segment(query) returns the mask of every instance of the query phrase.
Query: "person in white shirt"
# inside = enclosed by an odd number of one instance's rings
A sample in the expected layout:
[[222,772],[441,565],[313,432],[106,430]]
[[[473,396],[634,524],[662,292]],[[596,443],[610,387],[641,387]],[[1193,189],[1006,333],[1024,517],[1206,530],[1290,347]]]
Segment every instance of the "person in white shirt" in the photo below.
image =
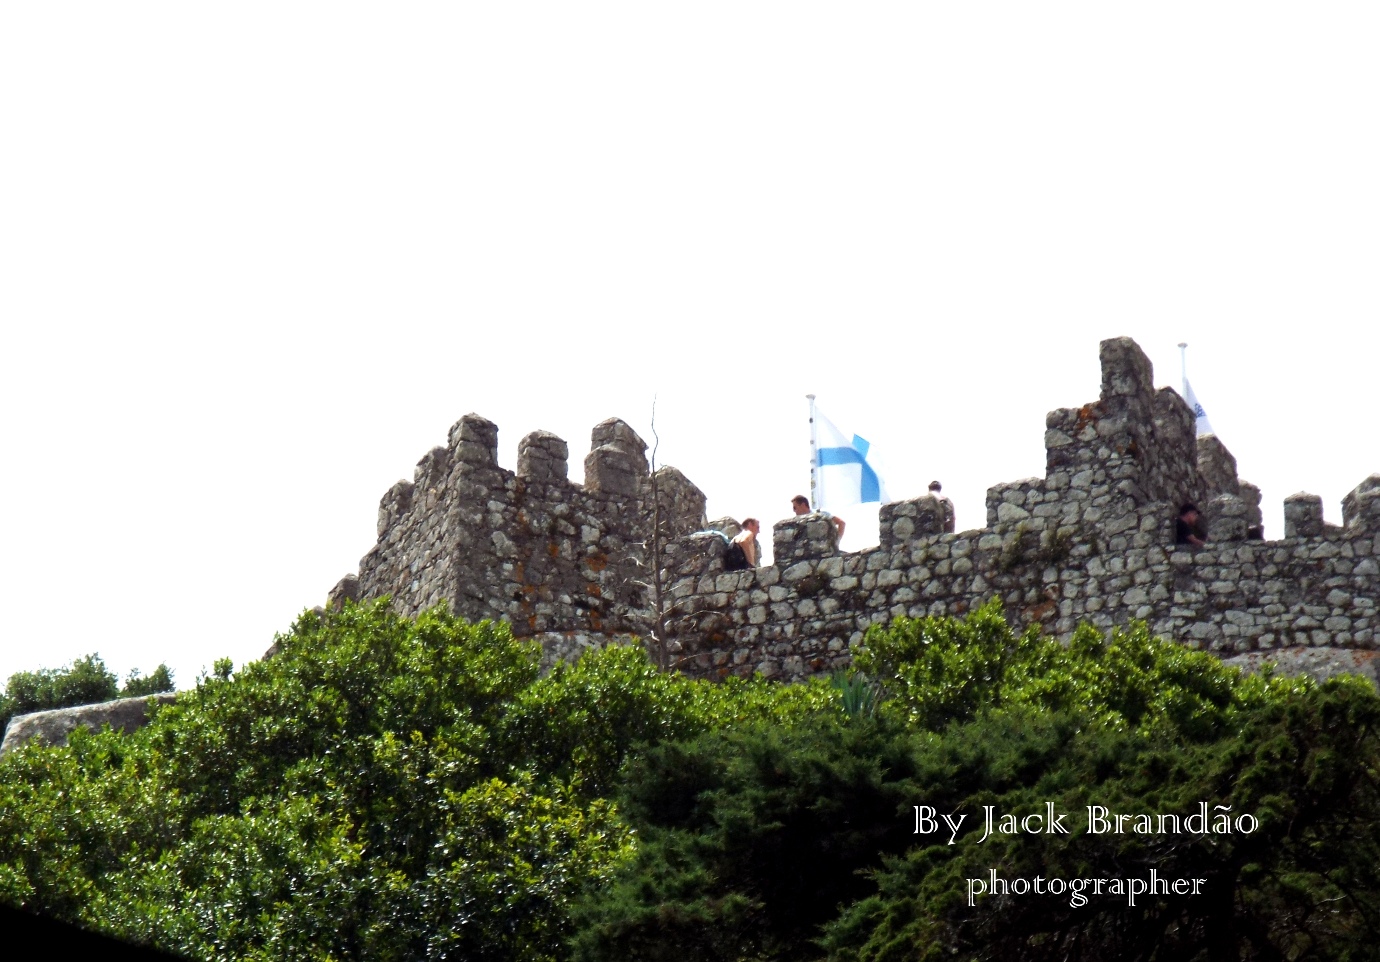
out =
[[[793,513],[798,516],[802,516],[811,513],[809,501],[802,495],[797,495],[792,500]],[[838,538],[842,538],[846,526],[844,520],[821,510],[819,514],[832,521],[835,526]]]

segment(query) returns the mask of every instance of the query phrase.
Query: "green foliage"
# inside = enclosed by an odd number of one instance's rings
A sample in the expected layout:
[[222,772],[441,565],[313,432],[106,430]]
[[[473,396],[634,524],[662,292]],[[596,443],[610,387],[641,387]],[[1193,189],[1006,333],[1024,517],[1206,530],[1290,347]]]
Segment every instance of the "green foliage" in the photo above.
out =
[[812,959],[819,954],[813,942],[819,923],[873,889],[862,871],[875,864],[878,852],[903,848],[908,828],[901,814],[916,787],[914,766],[903,734],[834,710],[787,727],[767,722],[737,731],[713,731],[688,741],[662,744],[631,760],[620,804],[641,838],[637,855],[614,884],[586,900],[575,951],[578,959]]
[[[1380,699],[1366,683],[1244,678],[1211,657],[1154,639],[1141,626],[1103,636],[1084,627],[1067,646],[1033,632],[1015,637],[992,607],[965,620],[904,620],[870,632],[855,662],[887,690],[872,723],[849,713],[665,743],[629,762],[619,799],[642,843],[608,889],[584,900],[575,948],[579,959],[830,959],[848,962],[964,958],[996,959],[1369,958],[1380,939],[1380,797],[1375,780]],[[1162,876],[1206,880],[1197,898],[1096,899],[1081,908],[1053,895],[991,898],[967,905],[966,882],[995,870],[1005,878],[1146,877],[1152,867]],[[1087,834],[1083,815],[1090,804],[1125,813],[1194,813],[1202,801],[1256,817],[1258,831],[1227,836]],[[997,835],[982,841],[984,805],[1000,813],[1070,812],[1071,835]],[[915,835],[914,805],[968,817],[958,835]]]
[[[1380,698],[1366,682],[1243,677],[1209,656],[1152,638],[1142,625],[1102,634],[1084,626],[1066,645],[1032,631],[1016,636],[991,606],[964,619],[906,619],[869,631],[853,672],[796,686],[736,679],[715,685],[657,671],[640,648],[606,648],[540,677],[536,645],[515,641],[502,624],[468,625],[438,608],[410,621],[374,604],[301,617],[271,660],[235,668],[225,659],[134,735],[77,731],[61,749],[28,745],[0,759],[0,899],[198,958],[289,959],[663,960],[1182,959],[1369,959],[1380,942]],[[967,899],[967,881],[994,870],[1006,878],[1144,877],[1152,867],[1163,877],[1206,879],[1201,896],[1094,900],[1079,908],[1054,895]],[[1088,834],[1081,815],[1089,804],[1127,813],[1193,813],[1202,801],[1256,817],[1257,831],[1227,835]],[[983,806],[1020,815],[1069,811],[1071,835],[983,835]],[[968,816],[955,836],[916,834],[915,805]],[[157,672],[124,688],[172,680]]]
[[174,690],[172,672],[162,663],[148,677],[141,677],[137,669],[133,671],[122,689],[115,674],[108,669],[99,655],[94,653],[78,659],[63,668],[14,673],[8,680],[4,693],[0,695],[0,733],[12,716],[34,712],[97,703],[121,697],[143,696]]
[[[1047,801],[1071,816],[1071,836],[961,834],[953,847],[941,837],[888,856],[874,876],[878,891],[848,907],[827,928],[823,943],[831,960],[974,959],[1370,958],[1380,932],[1375,734],[1380,702],[1368,689],[1346,683],[1283,689],[1239,718],[1241,729],[1210,742],[1168,739],[1143,731],[1087,723],[1087,718],[1021,708],[994,712],[946,733],[947,755],[922,764],[925,804],[978,817],[983,804],[1018,814],[1038,812]],[[1146,878],[1152,868],[1162,877],[1206,880],[1199,897],[1101,898],[1075,908],[1068,896],[985,898],[966,904],[967,879],[987,879],[993,869],[1004,878]],[[1194,813],[1203,802],[1256,816],[1261,826],[1251,834],[1082,834],[1082,813],[1093,804],[1128,813]]]
[[113,699],[118,695],[118,677],[108,670],[98,654],[90,654],[60,669],[45,669],[34,672],[17,672],[9,678],[6,688],[6,695],[10,700],[16,714],[91,703]]
[[879,679],[892,697],[889,707],[917,727],[937,731],[997,706],[1029,705],[1044,710],[1084,713],[1109,726],[1163,729],[1188,737],[1210,737],[1220,732],[1241,709],[1288,685],[1303,686],[1307,683],[1245,679],[1214,657],[1151,636],[1143,623],[1103,635],[1087,624],[1080,626],[1067,646],[1033,628],[1018,637],[1012,633],[995,601],[965,619],[899,619],[888,627],[872,627],[855,659],[858,668]]
[[164,664],[160,664],[154,671],[147,676],[142,676],[137,669],[133,670],[121,690],[120,697],[138,697],[173,691],[175,687],[171,670]]
[[825,684],[785,687],[759,681],[714,685],[657,672],[640,649],[609,648],[539,678],[537,645],[515,641],[502,624],[469,625],[438,609],[409,621],[376,604],[302,617],[272,659],[233,670],[227,659],[133,735],[81,732],[64,749],[28,745],[0,760],[0,898],[198,958],[561,959],[576,893],[599,885],[631,854],[633,836],[610,800],[625,759],[648,744],[771,720],[783,725],[834,705]]
[[9,718],[15,715],[100,702],[118,697],[118,677],[109,671],[98,654],[91,654],[58,669],[44,669],[33,672],[18,672],[9,677],[4,694],[0,699],[0,728],[8,724]]
[[837,672],[830,677],[830,684],[839,694],[842,709],[849,718],[869,718],[875,715],[880,695],[879,686],[858,671]]

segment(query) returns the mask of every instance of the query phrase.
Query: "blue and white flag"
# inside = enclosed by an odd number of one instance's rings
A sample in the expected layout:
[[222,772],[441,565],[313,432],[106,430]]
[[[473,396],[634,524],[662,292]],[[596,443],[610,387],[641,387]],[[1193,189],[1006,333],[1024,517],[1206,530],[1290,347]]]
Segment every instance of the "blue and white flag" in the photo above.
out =
[[1196,436],[1202,436],[1215,433],[1202,406],[1198,401],[1186,377],[1183,380],[1185,400],[1196,417]]
[[837,508],[861,503],[890,501],[883,482],[867,458],[870,448],[869,442],[858,435],[843,432],[815,407],[813,413],[815,424],[815,508],[832,512]]

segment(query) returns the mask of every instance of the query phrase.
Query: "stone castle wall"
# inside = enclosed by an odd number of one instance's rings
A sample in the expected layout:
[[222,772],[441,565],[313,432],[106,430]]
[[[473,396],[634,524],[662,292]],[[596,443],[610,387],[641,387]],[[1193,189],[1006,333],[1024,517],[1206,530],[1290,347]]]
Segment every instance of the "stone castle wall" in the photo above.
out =
[[[504,619],[520,637],[540,636],[559,646],[563,637],[576,649],[611,633],[647,633],[654,621],[648,541],[654,513],[645,442],[625,423],[614,418],[595,426],[583,486],[569,481],[567,443],[549,432],[533,432],[520,441],[516,473],[501,468],[497,461],[497,427],[472,413],[451,428],[448,446],[434,448],[418,462],[412,481],[399,481],[380,500],[377,543],[361,561],[358,575],[347,575],[331,592],[330,601],[391,596],[398,611],[412,616],[444,599],[456,613],[471,619]],[[667,540],[704,527],[704,496],[674,468],[662,467],[655,476],[662,536]]]
[[[985,529],[944,534],[942,508],[932,496],[882,506],[878,548],[840,554],[833,526],[816,514],[776,523],[773,565],[740,572],[722,571],[723,536],[705,530],[704,496],[673,467],[657,471],[665,636],[675,664],[688,673],[711,677],[754,672],[794,679],[844,666],[867,627],[900,615],[960,615],[996,596],[1015,625],[1039,624],[1064,638],[1084,619],[1104,628],[1144,619],[1157,634],[1221,654],[1251,658],[1307,646],[1311,662],[1358,664],[1380,645],[1380,474],[1363,481],[1343,502],[1343,526],[1324,525],[1320,498],[1302,493],[1285,501],[1285,539],[1261,541],[1260,492],[1238,478],[1232,454],[1214,437],[1195,438],[1193,414],[1173,389],[1153,389],[1151,364],[1135,342],[1121,337],[1101,344],[1102,384],[1098,401],[1047,415],[1045,477],[997,485],[988,491]],[[445,599],[462,616],[506,619],[519,636],[541,638],[553,658],[620,633],[651,634],[656,623],[649,544],[654,510],[644,443],[624,422],[612,420],[595,427],[583,487],[567,480],[566,443],[543,431],[524,437],[515,474],[496,465],[496,427],[472,414],[453,427],[449,443],[422,458],[413,481],[396,484],[381,501],[378,543],[332,593],[332,599],[388,596],[407,614]],[[1210,544],[1196,549],[1175,545],[1173,519],[1184,500],[1202,507]],[[713,527],[734,534],[728,518]]]

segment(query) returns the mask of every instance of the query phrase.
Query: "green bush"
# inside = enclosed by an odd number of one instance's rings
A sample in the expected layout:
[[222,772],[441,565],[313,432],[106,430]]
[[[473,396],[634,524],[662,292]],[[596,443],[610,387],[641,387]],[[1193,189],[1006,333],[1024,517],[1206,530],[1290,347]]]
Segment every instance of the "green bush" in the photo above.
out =
[[[1376,739],[1380,700],[1368,683],[1243,677],[1211,656],[1152,638],[1142,626],[1102,635],[1085,626],[1067,646],[1032,631],[1016,637],[991,606],[966,619],[903,619],[871,631],[854,661],[885,690],[872,720],[855,711],[662,744],[633,758],[625,770],[619,805],[641,841],[608,888],[584,898],[574,950],[580,960],[777,960],[1062,959],[1371,958],[1380,939],[1380,747]],[[966,883],[996,870],[1003,878],[1145,877],[1153,867],[1162,877],[1206,880],[1197,898],[1093,899],[1082,907],[1054,895],[967,899]],[[1192,813],[1203,801],[1257,817],[1259,830],[1243,835],[1090,834],[1082,816],[1089,804],[1127,813]],[[1069,812],[1069,834],[998,834],[984,841],[983,809],[1015,813]],[[957,834],[916,835],[916,805],[967,817]]]
[[18,672],[9,677],[4,694],[0,696],[0,733],[4,730],[12,716],[33,712],[98,703],[116,698],[148,695],[174,690],[172,672],[163,663],[145,678],[135,669],[121,690],[116,674],[110,672],[99,655],[93,653],[59,669],[44,669],[33,672]]
[[625,760],[648,745],[773,718],[782,722],[835,709],[828,686],[694,682],[654,670],[642,649],[609,648],[539,678],[537,645],[515,641],[503,624],[470,625],[438,609],[411,621],[375,604],[302,617],[270,661],[219,667],[133,735],[78,732],[64,748],[24,747],[0,760],[0,898],[197,958],[557,959],[573,929],[571,908],[578,892],[601,886],[633,850],[633,837],[610,799]]
[[[905,619],[869,631],[852,674],[790,686],[757,679],[702,683],[656,670],[640,648],[607,648],[540,676],[537,646],[514,640],[504,625],[470,625],[439,609],[405,620],[379,603],[302,616],[271,659],[234,669],[227,659],[134,734],[76,732],[66,747],[25,746],[0,759],[0,899],[199,959],[743,960],[1100,959],[1367,959],[1380,941],[1379,698],[1367,682],[1244,677],[1209,656],[1152,638],[1142,625],[1105,634],[1083,627],[1066,645],[1032,632],[1015,635],[992,607],[964,619]],[[1092,900],[1082,907],[1053,896],[966,898],[968,881],[994,870],[1005,877],[1142,877],[1153,867],[1163,876],[1205,879],[1200,896]],[[1088,833],[1079,813],[1095,803],[1125,813],[1192,812],[1204,800],[1259,819],[1256,832],[1203,837]],[[984,805],[1003,813],[1069,812],[1069,834],[981,836]],[[915,805],[968,816],[957,833],[916,834]]]

